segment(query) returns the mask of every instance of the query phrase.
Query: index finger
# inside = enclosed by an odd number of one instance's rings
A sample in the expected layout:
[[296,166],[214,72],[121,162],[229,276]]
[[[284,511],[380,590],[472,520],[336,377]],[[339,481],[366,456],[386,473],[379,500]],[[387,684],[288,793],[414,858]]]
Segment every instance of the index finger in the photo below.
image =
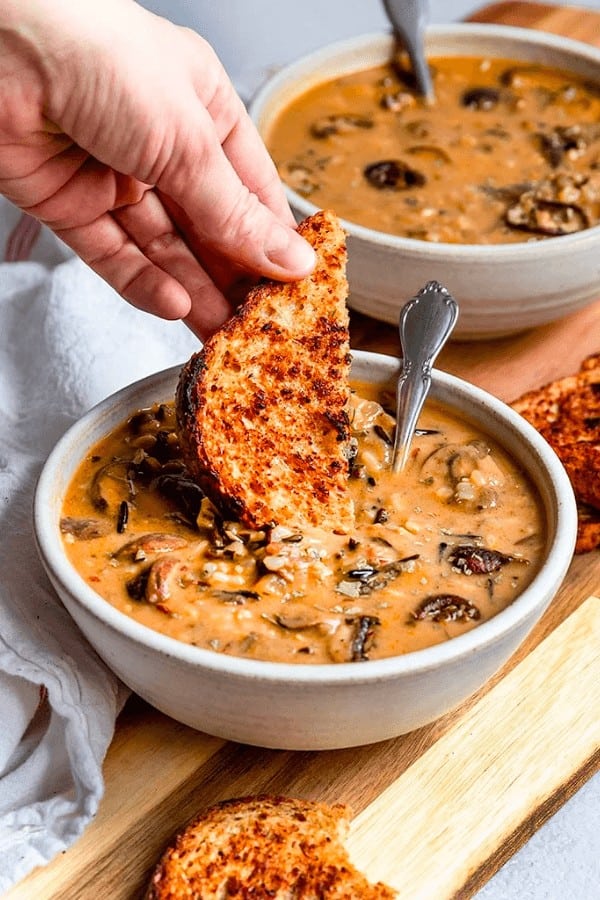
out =
[[205,107],[214,125],[216,134],[224,152],[241,181],[284,224],[295,228],[296,223],[289,207],[284,188],[275,165],[262,139],[243,102],[237,93],[223,66],[212,48],[202,40],[202,53],[194,53],[195,73],[195,89],[199,99]]
[[[252,140],[244,147],[249,160],[244,168],[251,185],[242,179],[223,149],[220,132],[207,109],[197,100],[195,104],[186,104],[179,117],[184,126],[177,129],[171,153],[156,183],[162,194],[173,199],[186,216],[185,239],[194,250],[204,247],[235,262],[241,269],[281,280],[292,280],[303,277],[313,269],[315,258],[313,249],[296,231],[294,220],[286,204],[283,214],[278,214],[259,197],[258,190],[280,211],[281,207],[273,178],[274,166],[263,146]],[[258,158],[249,151],[258,147]],[[259,173],[266,167],[266,175],[261,179]]]
[[[254,123],[251,119],[240,98],[236,94],[238,118],[221,141],[224,152],[242,181],[281,221],[294,227],[296,223],[290,208],[283,185],[276,167]],[[219,131],[219,122],[217,122],[217,131]]]

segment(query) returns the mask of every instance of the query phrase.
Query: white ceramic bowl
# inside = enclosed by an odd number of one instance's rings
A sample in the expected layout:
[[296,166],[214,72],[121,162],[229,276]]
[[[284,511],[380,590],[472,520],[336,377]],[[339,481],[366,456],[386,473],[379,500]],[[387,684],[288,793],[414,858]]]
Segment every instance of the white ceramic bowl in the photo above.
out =
[[[242,659],[190,646],[149,629],[115,609],[88,586],[67,560],[59,528],[64,492],[80,460],[101,437],[138,408],[173,398],[178,372],[177,368],[143,379],[102,402],[71,427],[51,453],[40,476],[34,502],[34,528],[40,556],[51,581],[68,611],[97,652],[127,685],[160,710],[193,727],[228,739],[269,747],[309,750],[353,746],[382,740],[416,729],[454,708],[484,684],[526,637],[557,591],[572,557],[576,532],[576,509],[569,481],[554,452],[529,424],[503,403],[467,383],[435,371],[431,395],[469,417],[512,453],[537,486],[544,506],[547,529],[546,558],[537,576],[511,606],[471,631],[442,644],[402,656],[367,662],[324,665],[299,665]],[[382,384],[398,373],[398,361],[390,357],[355,351],[352,371],[360,379]]]
[[[355,310],[396,325],[401,306],[428,281],[434,279],[445,285],[459,302],[461,313],[453,338],[474,339],[505,335],[557,320],[600,297],[600,225],[577,233],[539,241],[499,245],[466,245],[434,243],[389,235],[343,220],[348,233],[350,304]],[[548,64],[580,74],[600,84],[600,48],[535,30],[489,25],[461,24],[429,28],[425,44],[429,55],[487,55]],[[293,99],[324,80],[383,63],[390,58],[393,42],[388,33],[367,35],[329,45],[280,70],[256,95],[249,110],[262,136],[267,137],[272,122]],[[298,220],[313,213],[317,207],[306,198],[287,187],[288,200]]]

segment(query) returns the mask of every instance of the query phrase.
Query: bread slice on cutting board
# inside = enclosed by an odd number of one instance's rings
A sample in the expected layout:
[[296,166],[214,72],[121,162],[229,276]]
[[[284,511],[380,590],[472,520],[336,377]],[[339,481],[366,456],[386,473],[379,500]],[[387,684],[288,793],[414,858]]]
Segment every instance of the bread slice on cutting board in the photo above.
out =
[[165,851],[152,876],[146,899],[151,900],[179,900],[184,897],[199,900],[245,900],[387,900],[393,900],[398,894],[382,883],[372,884],[351,864],[343,844],[349,825],[349,808],[342,804],[329,805],[309,800],[273,796],[258,796],[224,801],[204,811],[184,828]]
[[348,325],[345,234],[333,212],[321,211],[302,222],[297,230],[315,248],[317,263],[311,275],[294,283],[265,282],[250,291],[245,303],[182,369],[176,396],[179,437],[187,467],[217,508],[250,527],[259,528],[280,523],[295,527],[311,525],[348,531],[353,521],[353,509],[348,487],[350,432],[348,412],[350,357]]
[[576,553],[587,552],[600,546],[600,353],[595,353],[584,359],[577,373],[556,380],[526,393],[511,404],[513,408],[527,419],[550,444],[563,464],[571,482],[578,505],[578,530]]

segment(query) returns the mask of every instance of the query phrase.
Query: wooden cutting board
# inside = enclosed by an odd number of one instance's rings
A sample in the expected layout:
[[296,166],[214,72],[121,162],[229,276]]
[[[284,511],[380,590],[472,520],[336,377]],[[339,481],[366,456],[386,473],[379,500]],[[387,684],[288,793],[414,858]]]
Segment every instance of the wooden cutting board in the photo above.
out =
[[[470,897],[511,854],[600,766],[600,654],[600,577],[600,550],[574,559],[561,591],[534,632],[502,671],[463,707],[415,733],[368,747],[316,753],[265,750],[237,745],[190,730],[132,697],[122,714],[105,763],[106,792],[97,817],[74,846],[48,866],[33,873],[9,893],[7,900],[89,900],[99,897],[128,900],[140,897],[153,864],[170,835],[203,806],[227,797],[266,792],[350,803],[355,813],[349,844],[354,863],[399,889],[404,900],[446,900]],[[575,371],[584,356],[600,349],[600,302],[563,321],[509,339],[447,346],[437,366],[462,376],[507,400],[550,379]],[[479,11],[471,19],[541,28],[600,44],[600,15],[588,10],[505,1]],[[353,313],[353,346],[396,354],[399,349],[394,329]]]

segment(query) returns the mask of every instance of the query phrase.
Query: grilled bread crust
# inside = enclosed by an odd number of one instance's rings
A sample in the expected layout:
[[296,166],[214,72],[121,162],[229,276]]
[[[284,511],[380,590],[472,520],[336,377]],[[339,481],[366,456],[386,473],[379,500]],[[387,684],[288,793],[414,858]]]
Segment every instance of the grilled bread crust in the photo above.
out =
[[200,900],[337,900],[393,900],[397,893],[381,883],[372,884],[349,862],[343,843],[349,824],[349,809],[341,804],[330,806],[312,801],[281,797],[258,796],[225,801],[208,809],[188,824],[165,851],[152,876],[145,900],[181,900],[186,897]]
[[254,529],[281,523],[292,526],[317,525],[347,531],[353,523],[353,510],[348,488],[350,427],[348,413],[350,356],[348,327],[345,234],[333,212],[322,211],[302,222],[297,230],[316,249],[317,263],[312,275],[293,283],[264,282],[252,290],[239,310],[182,369],[176,395],[178,430],[184,458],[193,476],[220,511]]
[[600,547],[600,510],[584,504],[578,504],[578,527],[576,547],[578,553],[588,552]]
[[512,407],[523,416],[537,429],[553,448],[563,464],[571,482],[578,505],[578,531],[576,553],[586,552],[600,546],[600,353],[595,353],[583,360],[579,372],[551,382],[538,389],[530,391],[512,403]]

